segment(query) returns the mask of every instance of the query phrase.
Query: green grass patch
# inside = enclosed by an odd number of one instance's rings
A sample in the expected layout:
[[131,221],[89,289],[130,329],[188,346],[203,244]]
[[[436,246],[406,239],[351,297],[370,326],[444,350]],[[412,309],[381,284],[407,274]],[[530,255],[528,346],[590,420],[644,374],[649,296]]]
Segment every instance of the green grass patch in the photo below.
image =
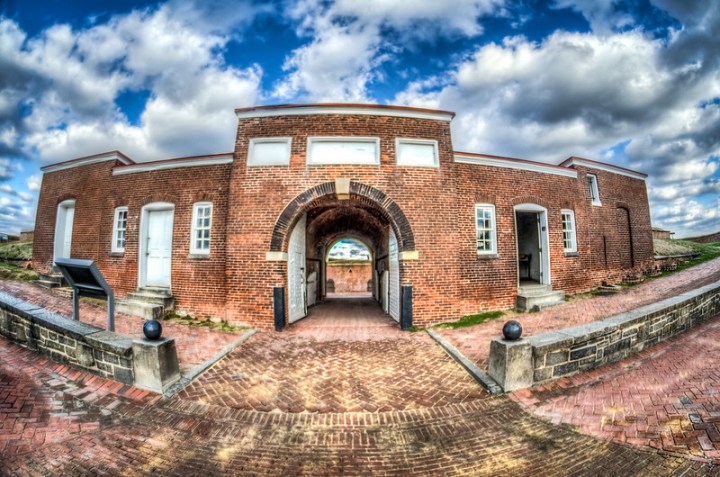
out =
[[0,261],[0,279],[7,280],[23,280],[27,281],[39,279],[39,276],[35,271],[19,267],[11,263]]
[[669,275],[689,268],[700,264],[718,257],[720,257],[720,242],[704,243],[706,244],[683,240],[673,240],[673,242],[688,248],[692,250],[697,255],[693,258],[689,259],[684,263],[678,263],[676,270],[663,271],[654,278]]
[[183,315],[173,312],[166,315],[161,320],[179,324],[191,327],[205,327],[209,329],[230,332],[235,332],[240,330],[243,328],[230,324],[225,320],[215,321],[209,318],[199,319],[190,315]]
[[32,259],[32,254],[33,242],[29,242],[14,242],[0,243],[0,257],[22,258],[28,260]]
[[447,329],[455,329],[478,325],[488,321],[497,319],[503,316],[508,312],[504,311],[490,311],[481,313],[464,316],[457,321],[453,322],[446,322],[434,326],[434,328]]

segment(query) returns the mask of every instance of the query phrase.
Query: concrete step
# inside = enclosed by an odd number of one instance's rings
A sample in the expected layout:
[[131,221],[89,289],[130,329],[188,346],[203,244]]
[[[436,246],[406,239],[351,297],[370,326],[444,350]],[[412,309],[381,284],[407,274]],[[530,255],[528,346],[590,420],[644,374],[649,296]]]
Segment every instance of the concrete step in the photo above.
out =
[[156,287],[149,286],[145,287],[141,287],[136,292],[150,295],[154,295],[170,297],[172,296],[172,292],[170,288],[162,287]]
[[126,301],[137,301],[162,306],[163,310],[168,311],[173,310],[175,301],[173,295],[162,295],[153,293],[143,290],[144,291],[131,292],[126,295]]
[[40,274],[40,279],[34,281],[34,283],[47,288],[54,288],[63,286],[68,284],[65,281],[64,276],[60,273],[52,273],[48,274]]
[[51,289],[52,288],[58,287],[61,285],[55,281],[43,279],[42,278],[37,280],[33,280],[33,284],[34,283],[43,287]]
[[116,302],[116,311],[118,312],[141,317],[147,320],[154,319],[158,319],[163,316],[163,306],[145,302],[130,300],[132,301],[123,300]]
[[533,290],[529,292],[525,291],[520,291],[517,297],[516,306],[520,311],[539,311],[560,304],[564,302],[565,295],[565,291],[554,291],[550,289],[542,291],[537,290]]

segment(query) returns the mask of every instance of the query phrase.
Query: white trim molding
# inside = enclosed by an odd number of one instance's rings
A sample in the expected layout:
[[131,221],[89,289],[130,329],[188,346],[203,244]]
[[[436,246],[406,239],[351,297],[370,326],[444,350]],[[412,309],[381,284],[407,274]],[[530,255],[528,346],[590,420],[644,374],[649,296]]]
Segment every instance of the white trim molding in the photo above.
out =
[[647,177],[647,175],[643,173],[633,171],[612,165],[584,159],[580,158],[572,157],[561,163],[561,166],[568,167],[575,166],[579,166],[601,170],[645,181]]
[[454,162],[504,168],[549,174],[557,175],[566,177],[577,178],[577,171],[570,169],[564,167],[533,162],[491,157],[471,155],[470,154],[454,153]]
[[288,260],[288,253],[286,252],[280,252],[273,251],[269,252],[266,252],[265,260],[267,261],[282,262],[287,262]]
[[454,118],[454,113],[446,111],[406,107],[393,107],[380,105],[334,104],[315,104],[313,105],[287,105],[239,109],[235,111],[238,119],[284,116],[317,115],[327,115],[331,114],[346,115],[362,115],[381,116],[402,117],[418,119],[426,119],[450,122]]
[[162,161],[143,163],[138,163],[130,165],[117,167],[112,170],[112,176],[144,172],[179,168],[228,164],[233,162],[233,154],[221,154],[223,155],[203,156],[189,158],[171,159]]
[[[114,253],[124,253],[125,249],[125,245],[127,238],[128,207],[129,206],[120,206],[115,208],[114,214],[112,235],[111,252]],[[119,227],[120,223],[120,214],[124,212],[126,214],[122,220],[123,224],[122,228]],[[118,234],[121,230],[123,234],[122,239],[122,248],[118,244],[120,240]]]
[[[354,165],[380,165],[380,139],[376,137],[344,136],[312,136],[307,138],[306,164],[311,165],[343,165],[347,164]],[[331,144],[330,143],[351,145],[349,144],[371,144],[375,147],[372,153],[372,162],[369,160],[358,161],[347,158],[343,158],[340,152],[336,159],[318,161],[313,158],[314,153],[313,146],[316,144],[324,144],[322,143]]]
[[53,172],[73,168],[112,160],[113,161],[118,161],[126,165],[131,165],[135,163],[126,156],[118,151],[113,151],[96,155],[79,158],[42,167],[41,170],[45,173]]

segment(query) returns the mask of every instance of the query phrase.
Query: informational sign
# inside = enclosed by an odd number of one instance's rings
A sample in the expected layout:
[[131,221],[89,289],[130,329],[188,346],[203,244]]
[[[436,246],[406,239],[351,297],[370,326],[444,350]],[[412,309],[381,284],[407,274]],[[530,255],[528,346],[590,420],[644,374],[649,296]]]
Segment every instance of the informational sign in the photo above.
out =
[[114,295],[112,290],[97,267],[94,261],[68,258],[59,258],[55,260],[55,265],[61,272],[66,280],[73,289],[73,320],[79,320],[79,297],[83,296],[97,298],[106,299],[108,303],[108,331],[114,332]]

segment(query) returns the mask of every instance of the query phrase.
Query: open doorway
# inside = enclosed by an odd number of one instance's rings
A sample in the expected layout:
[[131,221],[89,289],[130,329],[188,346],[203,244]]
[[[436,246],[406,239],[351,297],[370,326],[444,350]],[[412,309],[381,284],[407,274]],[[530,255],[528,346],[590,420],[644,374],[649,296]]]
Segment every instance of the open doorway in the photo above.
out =
[[547,225],[547,210],[541,207],[533,204],[524,204],[515,208],[517,251],[517,262],[519,286],[525,286],[535,284],[550,285],[549,245]]
[[369,247],[358,239],[349,237],[337,240],[328,250],[326,261],[326,288],[328,297],[371,297],[373,290],[373,280],[372,253]]

